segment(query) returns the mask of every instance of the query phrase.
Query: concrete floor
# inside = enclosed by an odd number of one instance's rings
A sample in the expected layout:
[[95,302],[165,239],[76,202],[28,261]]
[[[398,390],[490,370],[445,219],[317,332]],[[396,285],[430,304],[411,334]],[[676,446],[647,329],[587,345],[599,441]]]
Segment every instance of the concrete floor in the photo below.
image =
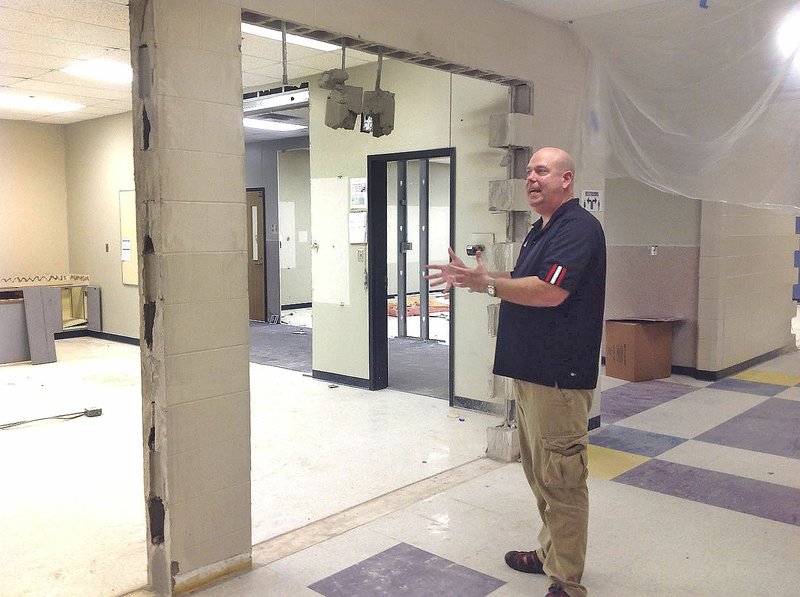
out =
[[[451,409],[440,400],[388,391],[375,393],[323,383],[290,371],[251,365],[253,445],[253,571],[197,592],[204,597],[247,596],[360,595],[355,588],[366,583],[366,594],[389,594],[404,594],[375,571],[389,559],[403,568],[403,583],[421,579],[420,562],[440,562],[427,584],[410,595],[466,595],[450,574],[457,570],[481,596],[545,595],[547,580],[509,570],[501,559],[507,549],[532,549],[538,526],[534,505],[518,462],[504,465],[483,459],[486,427],[498,423],[495,417]],[[713,384],[680,376],[635,384],[602,376],[604,423],[590,438],[590,539],[585,582],[592,596],[612,596],[793,594],[800,583],[800,451],[795,438],[800,424],[800,355],[797,351]],[[139,588],[146,584],[142,482],[138,348],[85,338],[57,341],[58,362],[46,365],[15,364],[0,367],[0,423],[102,407],[103,417],[43,422],[0,431],[0,470],[4,488],[0,493],[0,596],[63,596],[150,595]],[[322,424],[314,430],[303,428],[311,416]]]

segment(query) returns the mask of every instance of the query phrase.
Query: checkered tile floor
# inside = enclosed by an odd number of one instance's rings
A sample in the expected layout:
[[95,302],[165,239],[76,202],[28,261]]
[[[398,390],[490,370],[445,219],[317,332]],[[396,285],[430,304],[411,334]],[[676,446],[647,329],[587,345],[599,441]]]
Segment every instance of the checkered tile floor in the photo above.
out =
[[761,517],[800,526],[800,386],[800,376],[785,372],[754,368],[728,378],[701,386],[664,381],[626,383],[604,391],[601,403],[601,427],[590,434],[590,472],[593,476]]

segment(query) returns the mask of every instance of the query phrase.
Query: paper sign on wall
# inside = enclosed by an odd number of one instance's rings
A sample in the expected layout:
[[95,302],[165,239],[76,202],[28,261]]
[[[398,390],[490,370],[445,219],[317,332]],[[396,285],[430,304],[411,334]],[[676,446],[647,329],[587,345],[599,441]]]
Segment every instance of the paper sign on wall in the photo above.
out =
[[350,209],[367,209],[367,178],[350,178]]
[[349,212],[349,244],[365,244],[367,241],[367,212],[362,211],[358,212]]
[[122,239],[121,244],[121,261],[126,262],[131,261],[132,255],[132,249],[131,240],[127,239]]
[[582,207],[589,211],[595,211],[599,212],[603,211],[603,192],[599,190],[582,190],[581,203]]

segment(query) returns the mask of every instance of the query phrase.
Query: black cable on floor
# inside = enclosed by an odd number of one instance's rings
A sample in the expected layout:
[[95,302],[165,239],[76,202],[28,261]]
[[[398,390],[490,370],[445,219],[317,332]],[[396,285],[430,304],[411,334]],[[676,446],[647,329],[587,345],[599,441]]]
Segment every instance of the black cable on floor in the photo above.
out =
[[90,417],[96,417],[102,415],[102,409],[98,408],[90,408],[80,412],[70,413],[28,420],[24,420],[5,424],[0,424],[0,430],[7,429],[40,421],[47,420],[72,420],[83,416]]

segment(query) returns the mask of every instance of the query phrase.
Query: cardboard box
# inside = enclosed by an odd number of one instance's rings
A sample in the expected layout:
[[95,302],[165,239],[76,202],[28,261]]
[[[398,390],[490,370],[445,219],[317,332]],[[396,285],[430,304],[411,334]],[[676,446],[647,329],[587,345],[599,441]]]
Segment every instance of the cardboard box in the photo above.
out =
[[671,373],[672,343],[673,320],[627,319],[625,320],[610,320],[606,321],[605,354],[606,375],[630,381],[643,381],[669,377]]

